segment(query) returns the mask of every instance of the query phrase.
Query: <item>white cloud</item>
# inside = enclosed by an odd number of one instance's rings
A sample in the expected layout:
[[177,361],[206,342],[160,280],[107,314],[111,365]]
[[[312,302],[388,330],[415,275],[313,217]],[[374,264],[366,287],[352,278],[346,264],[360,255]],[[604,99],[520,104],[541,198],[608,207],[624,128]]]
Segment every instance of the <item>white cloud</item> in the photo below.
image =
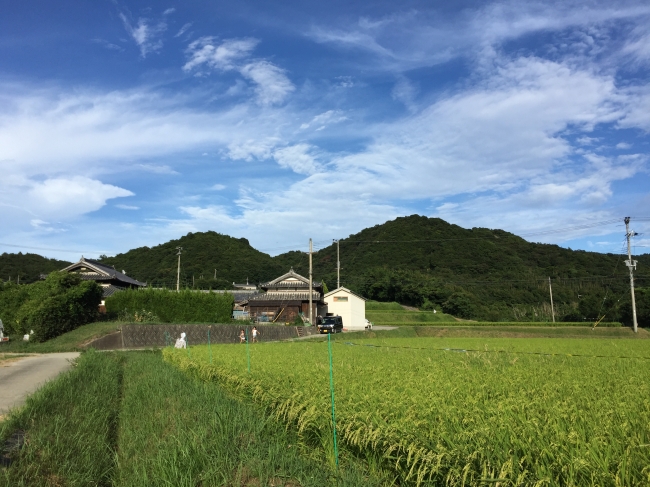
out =
[[228,157],[234,160],[244,160],[249,162],[255,159],[262,160],[268,159],[272,157],[272,151],[277,145],[281,143],[281,139],[277,137],[268,137],[261,139],[249,139],[244,141],[231,143],[228,147]]
[[[371,54],[365,60],[367,68],[398,72],[444,63],[459,56],[477,57],[491,60],[496,57],[500,46],[510,40],[541,32],[558,32],[570,28],[590,28],[594,26],[611,24],[615,20],[637,20],[650,17],[650,8],[646,5],[620,5],[613,7],[608,3],[594,3],[587,6],[579,1],[552,2],[548,3],[505,1],[490,3],[476,9],[466,8],[462,14],[451,17],[433,9],[403,11],[375,19],[361,18],[355,23],[344,27],[321,25],[313,26],[306,32],[307,36],[318,42],[332,45],[344,50]],[[629,45],[628,50],[646,54],[646,42],[640,39],[639,44]]]
[[135,164],[134,169],[140,170],[157,174],[178,175],[179,173],[167,165],[142,164]]
[[112,43],[100,38],[91,39],[92,42],[100,45],[107,49],[111,50],[122,51],[124,50],[124,48],[118,45]]
[[348,117],[344,115],[341,110],[329,110],[313,117],[310,122],[301,124],[300,127],[301,130],[305,130],[315,125],[318,128],[315,130],[320,130],[324,129],[328,125],[335,124],[344,121],[348,120]]
[[296,173],[308,175],[318,171],[319,165],[313,155],[314,148],[307,144],[297,144],[295,145],[275,150],[273,156],[280,166],[286,168],[290,169]]
[[616,148],[626,150],[632,148],[632,145],[628,143],[624,142],[619,142],[621,143],[616,144]]
[[207,36],[199,39],[191,43],[186,50],[190,58],[183,67],[183,70],[188,71],[203,65],[214,69],[227,70],[234,69],[241,61],[249,56],[259,42],[257,39],[250,38],[232,39],[224,40],[221,44],[217,45],[215,37]]
[[163,15],[168,15],[173,13],[177,10],[174,8],[167,8],[163,13]]
[[410,111],[414,112],[418,109],[415,103],[415,98],[418,92],[418,88],[405,77],[400,77],[393,89],[391,94],[394,99],[403,103]]
[[137,206],[136,206],[121,204],[116,204],[115,207],[120,209],[129,210],[138,210],[141,208]]
[[[183,67],[184,71],[188,72],[204,66],[210,68],[224,71],[237,70],[242,76],[255,84],[254,90],[257,96],[258,103],[263,106],[268,106],[281,103],[296,89],[286,75],[286,71],[266,60],[249,61],[248,59],[259,41],[252,38],[228,39],[218,44],[215,37],[203,37],[189,44],[187,52],[190,58]],[[238,94],[242,90],[236,85],[237,93],[232,93],[232,88],[227,91],[229,95]]]
[[175,36],[173,37],[179,37],[189,30],[188,29],[194,24],[190,23],[185,23],[179,30]]
[[149,19],[142,18],[138,19],[137,25],[133,25],[129,19],[123,13],[119,13],[126,30],[139,47],[142,57],[145,58],[149,53],[158,51],[162,48],[163,44],[161,36],[167,30],[167,25],[164,21],[154,22]]
[[210,189],[217,191],[222,191],[220,190],[226,189],[226,185],[220,184],[216,184],[212,186],[211,187]]
[[261,105],[271,105],[283,102],[287,97],[291,93],[295,90],[294,86],[285,74],[285,70],[278,67],[267,61],[257,61],[243,66],[240,71],[243,76],[251,80],[256,84],[255,91],[258,97],[258,100]]

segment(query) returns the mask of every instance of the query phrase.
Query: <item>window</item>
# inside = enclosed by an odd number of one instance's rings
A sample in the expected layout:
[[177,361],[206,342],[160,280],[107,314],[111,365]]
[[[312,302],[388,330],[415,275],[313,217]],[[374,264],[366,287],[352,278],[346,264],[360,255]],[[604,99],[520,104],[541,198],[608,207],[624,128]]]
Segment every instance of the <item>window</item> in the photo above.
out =
[[335,302],[348,302],[348,297],[346,296],[335,296],[333,300]]

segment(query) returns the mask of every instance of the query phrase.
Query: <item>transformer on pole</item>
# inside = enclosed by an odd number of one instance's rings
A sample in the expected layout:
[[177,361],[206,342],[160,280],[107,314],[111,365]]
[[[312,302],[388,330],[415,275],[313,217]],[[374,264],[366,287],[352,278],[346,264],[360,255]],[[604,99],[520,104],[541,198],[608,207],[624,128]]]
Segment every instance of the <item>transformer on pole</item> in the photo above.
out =
[[637,233],[629,230],[630,217],[625,217],[624,220],[626,226],[626,230],[627,248],[628,258],[625,262],[629,269],[630,275],[631,301],[632,308],[633,326],[634,332],[636,333],[638,328],[637,321],[634,287],[634,282],[633,271],[636,270],[637,261],[631,259],[631,251],[630,238],[638,235]]

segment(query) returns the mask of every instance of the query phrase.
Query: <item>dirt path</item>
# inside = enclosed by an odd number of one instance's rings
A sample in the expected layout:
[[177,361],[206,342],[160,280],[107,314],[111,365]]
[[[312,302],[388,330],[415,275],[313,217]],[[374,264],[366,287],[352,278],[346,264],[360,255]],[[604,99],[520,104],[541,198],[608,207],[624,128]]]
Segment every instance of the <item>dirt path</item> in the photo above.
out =
[[70,352],[66,353],[55,353],[23,357],[17,360],[3,361],[0,365],[0,416],[4,415],[12,408],[23,404],[27,396],[35,391],[46,382],[54,378],[71,367],[70,361],[79,357],[79,352]]

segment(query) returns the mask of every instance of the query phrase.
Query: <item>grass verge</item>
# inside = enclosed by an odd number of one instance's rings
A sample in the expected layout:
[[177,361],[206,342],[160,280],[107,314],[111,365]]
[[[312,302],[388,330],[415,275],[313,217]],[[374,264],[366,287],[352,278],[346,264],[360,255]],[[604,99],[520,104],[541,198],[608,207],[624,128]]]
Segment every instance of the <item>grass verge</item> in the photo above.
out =
[[84,349],[85,344],[92,340],[111,333],[118,330],[121,324],[114,322],[99,322],[81,326],[76,329],[45,342],[40,343],[30,342],[24,342],[21,335],[11,335],[9,342],[0,345],[0,353],[6,353],[10,352],[15,353],[45,353],[60,352],[79,351]]
[[113,467],[116,424],[119,402],[121,375],[121,365],[115,356],[91,351],[79,357],[76,368],[63,374],[56,380],[47,384],[28,399],[23,407],[10,414],[0,426],[0,438],[2,446],[9,438],[24,436],[24,447],[9,454],[13,462],[9,468],[0,469],[0,486],[61,485],[109,485]]

